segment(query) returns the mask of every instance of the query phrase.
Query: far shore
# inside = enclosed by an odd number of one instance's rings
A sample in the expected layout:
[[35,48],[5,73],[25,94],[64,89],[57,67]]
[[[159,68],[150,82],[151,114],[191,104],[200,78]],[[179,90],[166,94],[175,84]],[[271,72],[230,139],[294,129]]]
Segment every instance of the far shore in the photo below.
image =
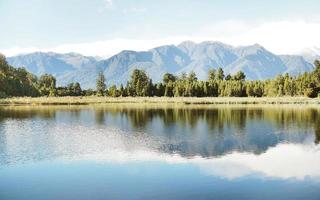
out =
[[130,103],[134,104],[149,103],[174,104],[293,104],[320,105],[320,98],[296,97],[230,97],[108,97],[86,96],[80,97],[19,97],[0,99],[0,105],[84,105],[99,104],[122,103]]

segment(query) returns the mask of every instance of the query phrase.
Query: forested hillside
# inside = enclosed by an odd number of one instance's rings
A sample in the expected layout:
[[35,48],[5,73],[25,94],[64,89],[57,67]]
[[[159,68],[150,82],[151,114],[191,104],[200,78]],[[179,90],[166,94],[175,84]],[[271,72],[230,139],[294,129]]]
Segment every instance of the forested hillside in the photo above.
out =
[[[7,63],[5,56],[0,53],[0,97],[25,96],[29,96],[33,97],[40,96],[52,96],[61,95],[65,88],[56,88],[56,81],[55,77],[49,74],[45,74],[38,77],[34,74],[30,73],[23,68],[15,68]],[[78,89],[81,91],[80,85],[75,83],[75,84],[71,83],[67,88],[73,91]],[[71,95],[74,93],[69,91],[67,95]],[[83,94],[79,92],[75,95],[80,95]]]

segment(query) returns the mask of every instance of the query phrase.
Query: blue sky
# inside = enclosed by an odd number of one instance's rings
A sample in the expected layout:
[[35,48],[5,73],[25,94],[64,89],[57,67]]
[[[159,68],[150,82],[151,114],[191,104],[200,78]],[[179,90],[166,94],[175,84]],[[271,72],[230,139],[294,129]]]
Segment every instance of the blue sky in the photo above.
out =
[[[275,51],[289,53],[291,49],[297,50],[312,45],[320,45],[320,41],[316,39],[320,28],[320,0],[314,0],[286,0],[281,1],[271,0],[266,1],[250,0],[160,0],[156,1],[146,0],[45,0],[0,0],[0,18],[2,31],[0,31],[0,50],[8,55],[36,50],[77,51],[81,53],[93,55],[110,55],[123,48],[137,50],[150,48],[154,45],[159,45],[167,43],[177,43],[185,39],[199,42],[203,40],[218,40],[235,45],[247,45],[253,43],[261,43]],[[294,42],[298,42],[296,47],[289,46]],[[285,34],[294,34],[286,39]],[[303,41],[306,37],[308,41]],[[113,48],[114,52],[109,49]],[[280,41],[284,41],[276,45]]]

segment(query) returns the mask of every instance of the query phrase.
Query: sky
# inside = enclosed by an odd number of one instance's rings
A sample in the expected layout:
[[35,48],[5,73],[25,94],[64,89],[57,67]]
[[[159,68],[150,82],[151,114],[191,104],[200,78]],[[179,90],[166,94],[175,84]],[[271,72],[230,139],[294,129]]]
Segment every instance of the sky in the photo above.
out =
[[226,0],[27,0],[0,0],[0,52],[8,56],[37,51],[53,51],[61,53],[76,52],[86,55],[107,57],[115,54],[123,50],[146,50],[160,45],[177,44],[187,39],[196,42],[207,41],[219,41],[236,46],[250,45],[258,43],[274,53],[283,54],[295,54],[305,48],[320,47],[320,0],[314,0]]

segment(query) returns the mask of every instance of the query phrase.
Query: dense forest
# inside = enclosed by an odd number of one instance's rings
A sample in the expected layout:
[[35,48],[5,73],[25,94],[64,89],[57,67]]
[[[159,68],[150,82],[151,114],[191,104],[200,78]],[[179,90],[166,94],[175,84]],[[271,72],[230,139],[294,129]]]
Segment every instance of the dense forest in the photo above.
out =
[[198,80],[196,74],[193,72],[179,76],[168,73],[163,75],[163,81],[160,83],[153,83],[144,70],[135,69],[132,73],[131,78],[125,86],[121,85],[118,87],[114,85],[108,88],[105,83],[105,78],[102,72],[99,73],[96,84],[96,90],[89,89],[83,91],[79,83],[71,83],[64,87],[56,87],[56,78],[48,73],[38,77],[30,73],[23,68],[14,68],[7,63],[5,56],[0,54],[0,98],[18,96],[30,96],[34,97],[41,96],[91,96],[91,95],[116,97],[121,96],[157,96],[178,97],[182,96],[187,97],[260,97],[265,96],[269,97],[284,96],[299,96],[316,97],[320,96],[320,61],[316,60],[314,64],[316,68],[311,72],[306,72],[297,76],[290,76],[289,74],[279,75],[273,79],[263,80],[246,80],[245,74],[240,71],[233,75],[227,74],[226,76],[222,68],[212,69],[208,72],[208,80],[204,81]]

